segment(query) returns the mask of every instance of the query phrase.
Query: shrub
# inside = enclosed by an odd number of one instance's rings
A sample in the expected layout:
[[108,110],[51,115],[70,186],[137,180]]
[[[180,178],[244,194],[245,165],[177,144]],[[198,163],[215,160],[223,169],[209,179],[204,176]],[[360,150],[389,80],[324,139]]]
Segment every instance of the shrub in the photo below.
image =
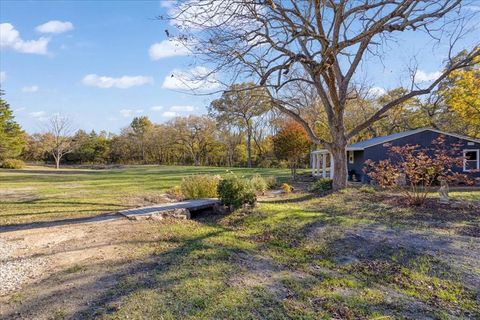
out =
[[266,181],[268,189],[272,189],[278,187],[278,183],[276,177],[274,176],[269,176],[264,178],[265,182]]
[[445,147],[445,137],[442,135],[432,141],[432,147],[420,150],[418,145],[394,146],[390,145],[389,150],[391,160],[382,160],[377,163],[367,159],[367,167],[365,171],[371,179],[381,187],[402,193],[410,205],[422,205],[425,201],[431,188],[437,180],[442,179],[449,182],[453,182],[463,180],[469,180],[466,175],[455,173],[453,169],[456,167],[461,167],[463,163],[463,158],[456,156],[459,150],[459,146]]
[[2,162],[1,167],[5,169],[21,169],[25,167],[26,165],[24,161],[16,159],[7,159]]
[[282,169],[287,169],[289,166],[288,161],[284,160],[280,160],[279,162],[278,160],[276,167]]
[[314,192],[323,191],[327,191],[332,189],[333,180],[329,178],[323,178],[316,180],[312,185],[310,190]]
[[255,192],[262,194],[268,189],[268,184],[266,180],[259,174],[255,174],[250,180],[251,187],[252,187]]
[[219,176],[203,175],[193,175],[183,179],[180,188],[181,192],[186,199],[214,198],[217,197],[217,188],[220,180]]
[[256,201],[256,196],[251,184],[249,181],[239,177],[232,173],[227,175],[218,185],[218,194],[223,204],[234,208],[238,208],[246,204],[254,205]]
[[283,183],[281,186],[282,190],[286,193],[288,194],[292,192],[293,191],[293,187],[290,185],[286,183]]
[[180,186],[174,186],[168,190],[167,191],[166,193],[172,198],[178,200],[183,200],[185,197],[182,192],[182,190]]
[[263,168],[271,168],[272,166],[272,160],[268,159],[263,159],[258,165],[258,167]]

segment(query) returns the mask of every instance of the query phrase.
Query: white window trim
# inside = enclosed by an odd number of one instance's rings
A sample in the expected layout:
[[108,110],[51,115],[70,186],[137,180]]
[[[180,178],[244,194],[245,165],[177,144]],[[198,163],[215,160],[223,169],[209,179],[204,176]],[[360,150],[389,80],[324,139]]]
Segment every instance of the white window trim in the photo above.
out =
[[[467,170],[466,167],[467,160],[466,157],[466,153],[469,152],[476,152],[477,154],[477,163],[476,170],[479,170],[480,168],[480,149],[464,149],[463,152],[463,159],[464,157],[463,164],[463,172],[470,172],[473,170]],[[468,161],[472,161],[474,160],[470,160]]]
[[350,164],[354,164],[354,151],[348,151],[348,160]]

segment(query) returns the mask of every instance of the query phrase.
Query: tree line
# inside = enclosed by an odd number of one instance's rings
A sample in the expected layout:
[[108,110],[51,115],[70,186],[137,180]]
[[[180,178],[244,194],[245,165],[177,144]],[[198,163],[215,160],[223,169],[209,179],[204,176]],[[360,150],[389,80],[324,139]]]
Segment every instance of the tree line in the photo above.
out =
[[[60,116],[54,116],[47,123],[42,133],[26,134],[15,121],[13,113],[7,102],[1,96],[0,117],[0,160],[15,158],[30,162],[52,163],[59,167],[60,163],[69,164],[159,164],[166,165],[290,167],[294,173],[295,168],[309,166],[309,151],[324,146],[313,144],[304,128],[285,114],[277,112],[270,104],[265,91],[256,87],[253,83],[240,83],[232,86],[208,106],[208,114],[174,118],[170,122],[155,124],[147,116],[137,117],[118,134],[106,132],[75,130],[70,119]],[[413,129],[421,127],[432,127],[449,132],[480,138],[480,116],[478,88],[480,88],[480,70],[476,67],[453,73],[438,89],[426,99],[410,98],[387,113],[381,119],[359,133],[351,142]],[[345,113],[345,127],[353,128],[376,112],[381,106],[402,96],[406,89],[398,88],[377,96],[368,93],[349,101]],[[304,115],[319,137],[328,138],[327,115],[315,95],[304,92],[305,99],[310,99],[310,107]]]

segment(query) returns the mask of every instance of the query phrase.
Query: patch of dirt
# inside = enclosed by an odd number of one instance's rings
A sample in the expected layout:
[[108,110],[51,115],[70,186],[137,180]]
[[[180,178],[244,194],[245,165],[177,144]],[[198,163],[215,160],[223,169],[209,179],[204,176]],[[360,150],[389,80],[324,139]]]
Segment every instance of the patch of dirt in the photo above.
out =
[[21,189],[0,189],[0,202],[7,202],[32,201],[38,199],[38,197],[35,192],[30,191],[35,189],[33,188],[23,188]]
[[237,255],[236,260],[238,265],[242,267],[243,271],[230,279],[231,285],[243,288],[250,288],[252,289],[259,286],[264,287],[280,301],[289,297],[293,294],[283,283],[283,280],[288,278],[299,279],[305,279],[313,276],[309,274],[298,271],[289,271],[276,264],[271,258],[257,255],[253,255],[242,253]]
[[[354,227],[347,229],[343,228],[341,232],[337,232],[330,245],[335,255],[334,259],[340,264],[353,264],[359,261],[366,261],[376,259],[389,259],[398,252],[405,252],[404,259],[412,259],[418,255],[435,257],[451,264],[470,287],[475,290],[480,288],[480,273],[473,271],[478,269],[478,261],[480,261],[480,242],[470,236],[453,234],[445,234],[436,232],[432,229],[428,230],[413,230],[401,228],[373,227]],[[320,225],[315,228],[311,228],[307,237],[312,240],[325,237],[325,232],[330,232],[328,227]]]
[[72,313],[67,311],[84,309],[94,296],[106,291],[116,283],[114,275],[132,261],[142,246],[156,240],[154,231],[158,224],[152,221],[133,222],[127,219],[107,219],[100,217],[61,225],[33,225],[29,228],[0,229],[0,318],[29,319],[47,319],[52,317],[52,312],[56,310],[60,313]]

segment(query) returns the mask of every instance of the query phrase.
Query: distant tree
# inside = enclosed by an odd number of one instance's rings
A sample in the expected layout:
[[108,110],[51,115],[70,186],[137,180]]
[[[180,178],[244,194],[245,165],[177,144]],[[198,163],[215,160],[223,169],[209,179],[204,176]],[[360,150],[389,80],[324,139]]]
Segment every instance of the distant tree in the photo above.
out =
[[211,102],[209,109],[209,113],[220,123],[226,123],[237,126],[238,128],[246,133],[247,153],[247,166],[252,168],[252,142],[255,118],[259,117],[271,108],[268,95],[264,89],[256,87],[251,83],[233,84],[228,90],[224,92],[220,98]]
[[214,119],[204,116],[192,116],[177,118],[172,121],[171,124],[176,132],[177,146],[185,151],[184,155],[190,155],[194,165],[208,164],[210,158],[210,154],[215,144],[215,130],[216,128]]
[[52,155],[55,161],[56,169],[59,169],[61,159],[67,154],[72,152],[74,148],[73,141],[71,134],[73,133],[73,129],[71,121],[69,118],[62,116],[58,115],[51,117],[47,125],[47,132],[44,136],[44,146],[48,152]]
[[3,94],[0,90],[0,161],[9,158],[14,158],[20,155],[26,143],[26,137],[25,132],[21,128],[19,124],[14,121],[13,113],[8,103],[1,97]]
[[283,125],[279,131],[273,138],[274,151],[278,158],[287,160],[294,179],[296,178],[296,171],[302,161],[309,152],[311,145],[309,138],[305,130],[301,125],[291,119]]
[[23,160],[30,161],[42,161],[44,160],[45,152],[42,141],[42,134],[38,133],[36,133],[31,135],[27,135],[26,144],[25,148],[22,152],[21,157]]
[[74,144],[74,148],[72,152],[67,157],[67,161],[71,161],[81,163],[107,163],[109,156],[110,143],[105,132],[98,134],[94,131],[87,133],[82,130],[78,130],[73,137]]
[[137,138],[140,144],[141,152],[141,159],[145,164],[145,137],[148,132],[153,129],[153,125],[149,118],[145,116],[140,116],[142,117],[135,117],[131,123],[130,126],[132,128],[134,136]]

